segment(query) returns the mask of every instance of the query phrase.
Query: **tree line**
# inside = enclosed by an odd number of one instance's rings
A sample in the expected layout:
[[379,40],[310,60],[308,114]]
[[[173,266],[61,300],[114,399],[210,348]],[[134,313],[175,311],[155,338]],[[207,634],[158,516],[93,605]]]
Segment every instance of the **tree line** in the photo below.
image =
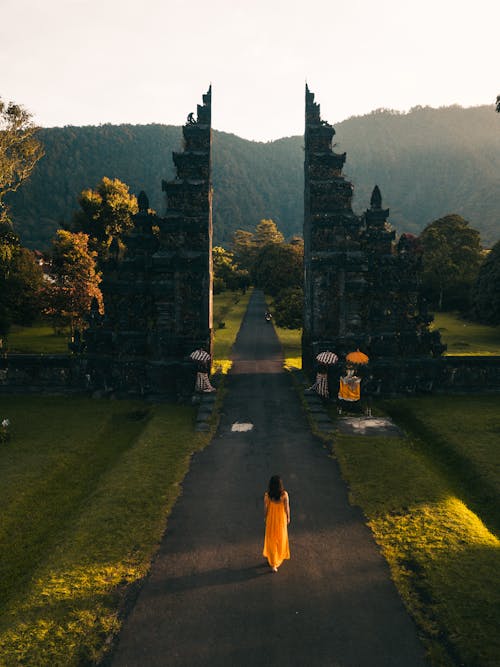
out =
[[[92,299],[96,298],[102,311],[103,303],[99,286],[102,272],[111,253],[126,253],[127,237],[133,225],[133,216],[138,210],[136,197],[130,193],[128,186],[117,179],[105,178],[93,188],[86,188],[79,196],[80,208],[65,229],[59,229],[53,237],[50,250],[43,256],[22,246],[19,237],[6,222],[0,223],[0,277],[3,283],[0,298],[0,336],[6,336],[12,323],[29,325],[41,318],[51,321],[55,329],[84,327]],[[452,213],[427,225],[414,244],[421,254],[420,292],[434,311],[458,311],[469,318],[490,324],[500,324],[500,240],[489,252],[482,249],[479,232],[460,216]],[[275,319],[278,325],[288,328],[302,327],[303,301],[303,238],[296,236],[287,241],[275,221],[262,218],[252,231],[236,230],[228,247],[217,246],[213,247],[214,291],[245,289],[252,284],[273,298]]]

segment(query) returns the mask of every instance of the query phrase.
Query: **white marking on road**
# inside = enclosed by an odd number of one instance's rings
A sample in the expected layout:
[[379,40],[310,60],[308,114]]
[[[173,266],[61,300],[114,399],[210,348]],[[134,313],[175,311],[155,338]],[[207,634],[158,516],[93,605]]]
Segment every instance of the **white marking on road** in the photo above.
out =
[[254,428],[252,423],[244,423],[234,422],[231,428],[231,431],[236,432],[245,432],[250,431]]

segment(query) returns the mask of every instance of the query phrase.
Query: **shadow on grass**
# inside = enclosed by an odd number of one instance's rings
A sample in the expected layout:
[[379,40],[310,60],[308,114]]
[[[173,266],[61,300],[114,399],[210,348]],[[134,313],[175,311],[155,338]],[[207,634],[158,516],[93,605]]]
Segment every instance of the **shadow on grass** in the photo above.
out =
[[[429,568],[424,567],[410,555],[399,560],[398,565],[412,592],[414,612],[417,616],[426,615],[427,634],[442,647],[455,665],[494,666],[500,653],[500,636],[497,631],[500,605],[500,588],[496,574],[500,571],[500,546],[463,545],[459,551],[442,551]],[[470,586],[471,581],[477,582],[478,586]],[[442,664],[438,658],[434,664]]]
[[430,459],[442,475],[446,478],[453,489],[496,535],[500,535],[500,507],[497,491],[481,474],[472,461],[460,455],[448,441],[403,405],[396,402],[387,401],[380,404],[391,418],[417,438],[416,443],[421,451]]

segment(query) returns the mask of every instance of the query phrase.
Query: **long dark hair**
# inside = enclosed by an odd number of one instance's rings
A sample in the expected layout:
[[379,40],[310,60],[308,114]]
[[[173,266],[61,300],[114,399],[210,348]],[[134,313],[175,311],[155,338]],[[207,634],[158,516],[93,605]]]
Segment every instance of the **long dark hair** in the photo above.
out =
[[269,497],[273,500],[280,500],[284,492],[284,488],[283,483],[279,475],[275,475],[270,478],[268,488],[268,493]]

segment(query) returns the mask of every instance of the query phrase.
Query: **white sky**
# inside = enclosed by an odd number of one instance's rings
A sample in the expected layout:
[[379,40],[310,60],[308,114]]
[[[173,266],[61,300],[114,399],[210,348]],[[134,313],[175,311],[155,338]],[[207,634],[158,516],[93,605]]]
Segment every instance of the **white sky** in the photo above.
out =
[[476,0],[464,3],[456,0],[187,0],[0,0],[0,97],[25,105],[42,126],[82,125],[106,123],[160,123],[182,125],[211,83],[213,87],[213,128],[251,139],[264,141],[304,133],[304,84],[306,80],[321,106],[322,117],[332,123],[382,107],[405,110],[417,105],[439,106],[492,104],[500,90],[499,44],[500,0]]

